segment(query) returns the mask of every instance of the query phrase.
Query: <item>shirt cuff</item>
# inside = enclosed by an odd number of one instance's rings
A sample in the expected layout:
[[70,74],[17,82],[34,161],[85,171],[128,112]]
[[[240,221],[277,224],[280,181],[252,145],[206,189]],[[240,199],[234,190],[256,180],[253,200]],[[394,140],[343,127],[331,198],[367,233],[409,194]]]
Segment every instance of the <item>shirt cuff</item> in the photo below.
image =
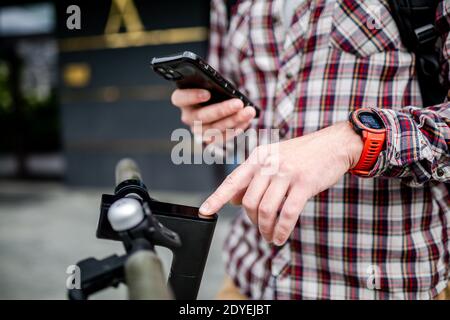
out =
[[430,145],[423,136],[418,126],[408,113],[399,112],[389,109],[385,109],[369,108],[380,117],[384,124],[386,131],[385,149],[380,154],[376,163],[367,176],[368,177],[402,177],[408,175],[408,171],[411,170],[411,164],[424,160],[433,161],[433,155]]

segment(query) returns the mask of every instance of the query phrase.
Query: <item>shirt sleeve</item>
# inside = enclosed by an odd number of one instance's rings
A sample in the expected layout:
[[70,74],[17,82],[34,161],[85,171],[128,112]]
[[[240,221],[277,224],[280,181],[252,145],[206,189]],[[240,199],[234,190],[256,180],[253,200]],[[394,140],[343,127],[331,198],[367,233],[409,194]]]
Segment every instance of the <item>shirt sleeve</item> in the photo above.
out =
[[403,178],[405,182],[412,186],[418,186],[432,180],[440,182],[450,182],[450,102],[428,108],[408,107],[398,111],[383,109],[373,109],[383,121],[386,127],[386,148],[380,155],[377,162],[369,175],[373,177],[381,176],[388,177]]
[[[450,102],[447,97],[447,102],[440,105],[423,108],[414,106],[410,106],[397,111],[386,109],[373,109],[382,119],[387,130],[386,135],[386,149],[381,152],[377,162],[368,176],[373,177],[390,177],[401,178],[408,184],[412,186],[419,186],[429,181],[444,182],[450,182]],[[450,1],[442,1],[438,7],[436,24],[442,36],[442,82],[449,90],[450,76],[449,70],[450,52]]]

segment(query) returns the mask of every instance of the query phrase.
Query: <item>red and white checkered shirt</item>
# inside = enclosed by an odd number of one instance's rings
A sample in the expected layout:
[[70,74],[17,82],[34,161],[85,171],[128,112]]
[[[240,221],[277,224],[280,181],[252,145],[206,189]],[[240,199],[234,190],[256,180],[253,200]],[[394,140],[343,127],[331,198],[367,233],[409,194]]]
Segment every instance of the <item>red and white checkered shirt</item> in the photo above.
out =
[[[211,12],[210,62],[239,86],[262,111],[255,128],[279,128],[283,139],[302,136],[347,119],[349,112],[361,107],[372,107],[380,115],[387,129],[387,143],[368,179],[347,174],[334,186],[309,200],[287,244],[282,247],[268,245],[243,213],[236,219],[225,245],[226,270],[243,293],[254,299],[430,299],[447,286],[449,274],[450,198],[450,168],[450,103],[430,107],[423,106],[416,75],[414,55],[405,49],[387,3],[382,0],[353,1],[349,0],[305,0],[298,6],[287,31],[282,22],[284,0],[240,0],[234,7],[228,24],[224,0],[213,0]],[[442,80],[449,85],[448,62],[450,58],[450,1],[445,0],[438,6],[437,23],[443,39]]]

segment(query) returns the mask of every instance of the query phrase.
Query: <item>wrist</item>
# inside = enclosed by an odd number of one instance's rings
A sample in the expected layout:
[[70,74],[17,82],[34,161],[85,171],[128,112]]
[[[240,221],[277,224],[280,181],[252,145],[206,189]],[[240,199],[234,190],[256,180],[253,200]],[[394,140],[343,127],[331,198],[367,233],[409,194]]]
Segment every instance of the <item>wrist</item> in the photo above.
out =
[[355,167],[359,160],[361,156],[363,150],[364,144],[361,136],[356,133],[353,128],[349,121],[346,121],[335,124],[339,128],[340,136],[339,134],[340,143],[343,153],[343,155],[346,159],[349,170]]

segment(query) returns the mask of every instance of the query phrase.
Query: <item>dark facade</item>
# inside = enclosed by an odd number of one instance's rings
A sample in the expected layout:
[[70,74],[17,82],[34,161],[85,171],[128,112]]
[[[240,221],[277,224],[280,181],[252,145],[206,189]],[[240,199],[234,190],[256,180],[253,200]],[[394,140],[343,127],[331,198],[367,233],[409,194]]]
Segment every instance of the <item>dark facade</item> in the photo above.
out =
[[[142,1],[114,1],[57,1],[57,9],[60,55],[60,92],[63,146],[67,164],[67,182],[72,185],[112,185],[114,166],[121,157],[131,157],[138,161],[149,188],[176,190],[209,190],[216,182],[222,169],[204,165],[173,165],[170,157],[171,149],[175,142],[169,141],[173,129],[182,127],[177,109],[170,104],[170,95],[174,85],[157,77],[150,68],[151,57],[189,50],[204,56],[207,48],[209,8],[209,0],[187,1]],[[66,20],[70,15],[65,12],[70,4],[78,4],[81,10],[81,30],[68,30]]]

